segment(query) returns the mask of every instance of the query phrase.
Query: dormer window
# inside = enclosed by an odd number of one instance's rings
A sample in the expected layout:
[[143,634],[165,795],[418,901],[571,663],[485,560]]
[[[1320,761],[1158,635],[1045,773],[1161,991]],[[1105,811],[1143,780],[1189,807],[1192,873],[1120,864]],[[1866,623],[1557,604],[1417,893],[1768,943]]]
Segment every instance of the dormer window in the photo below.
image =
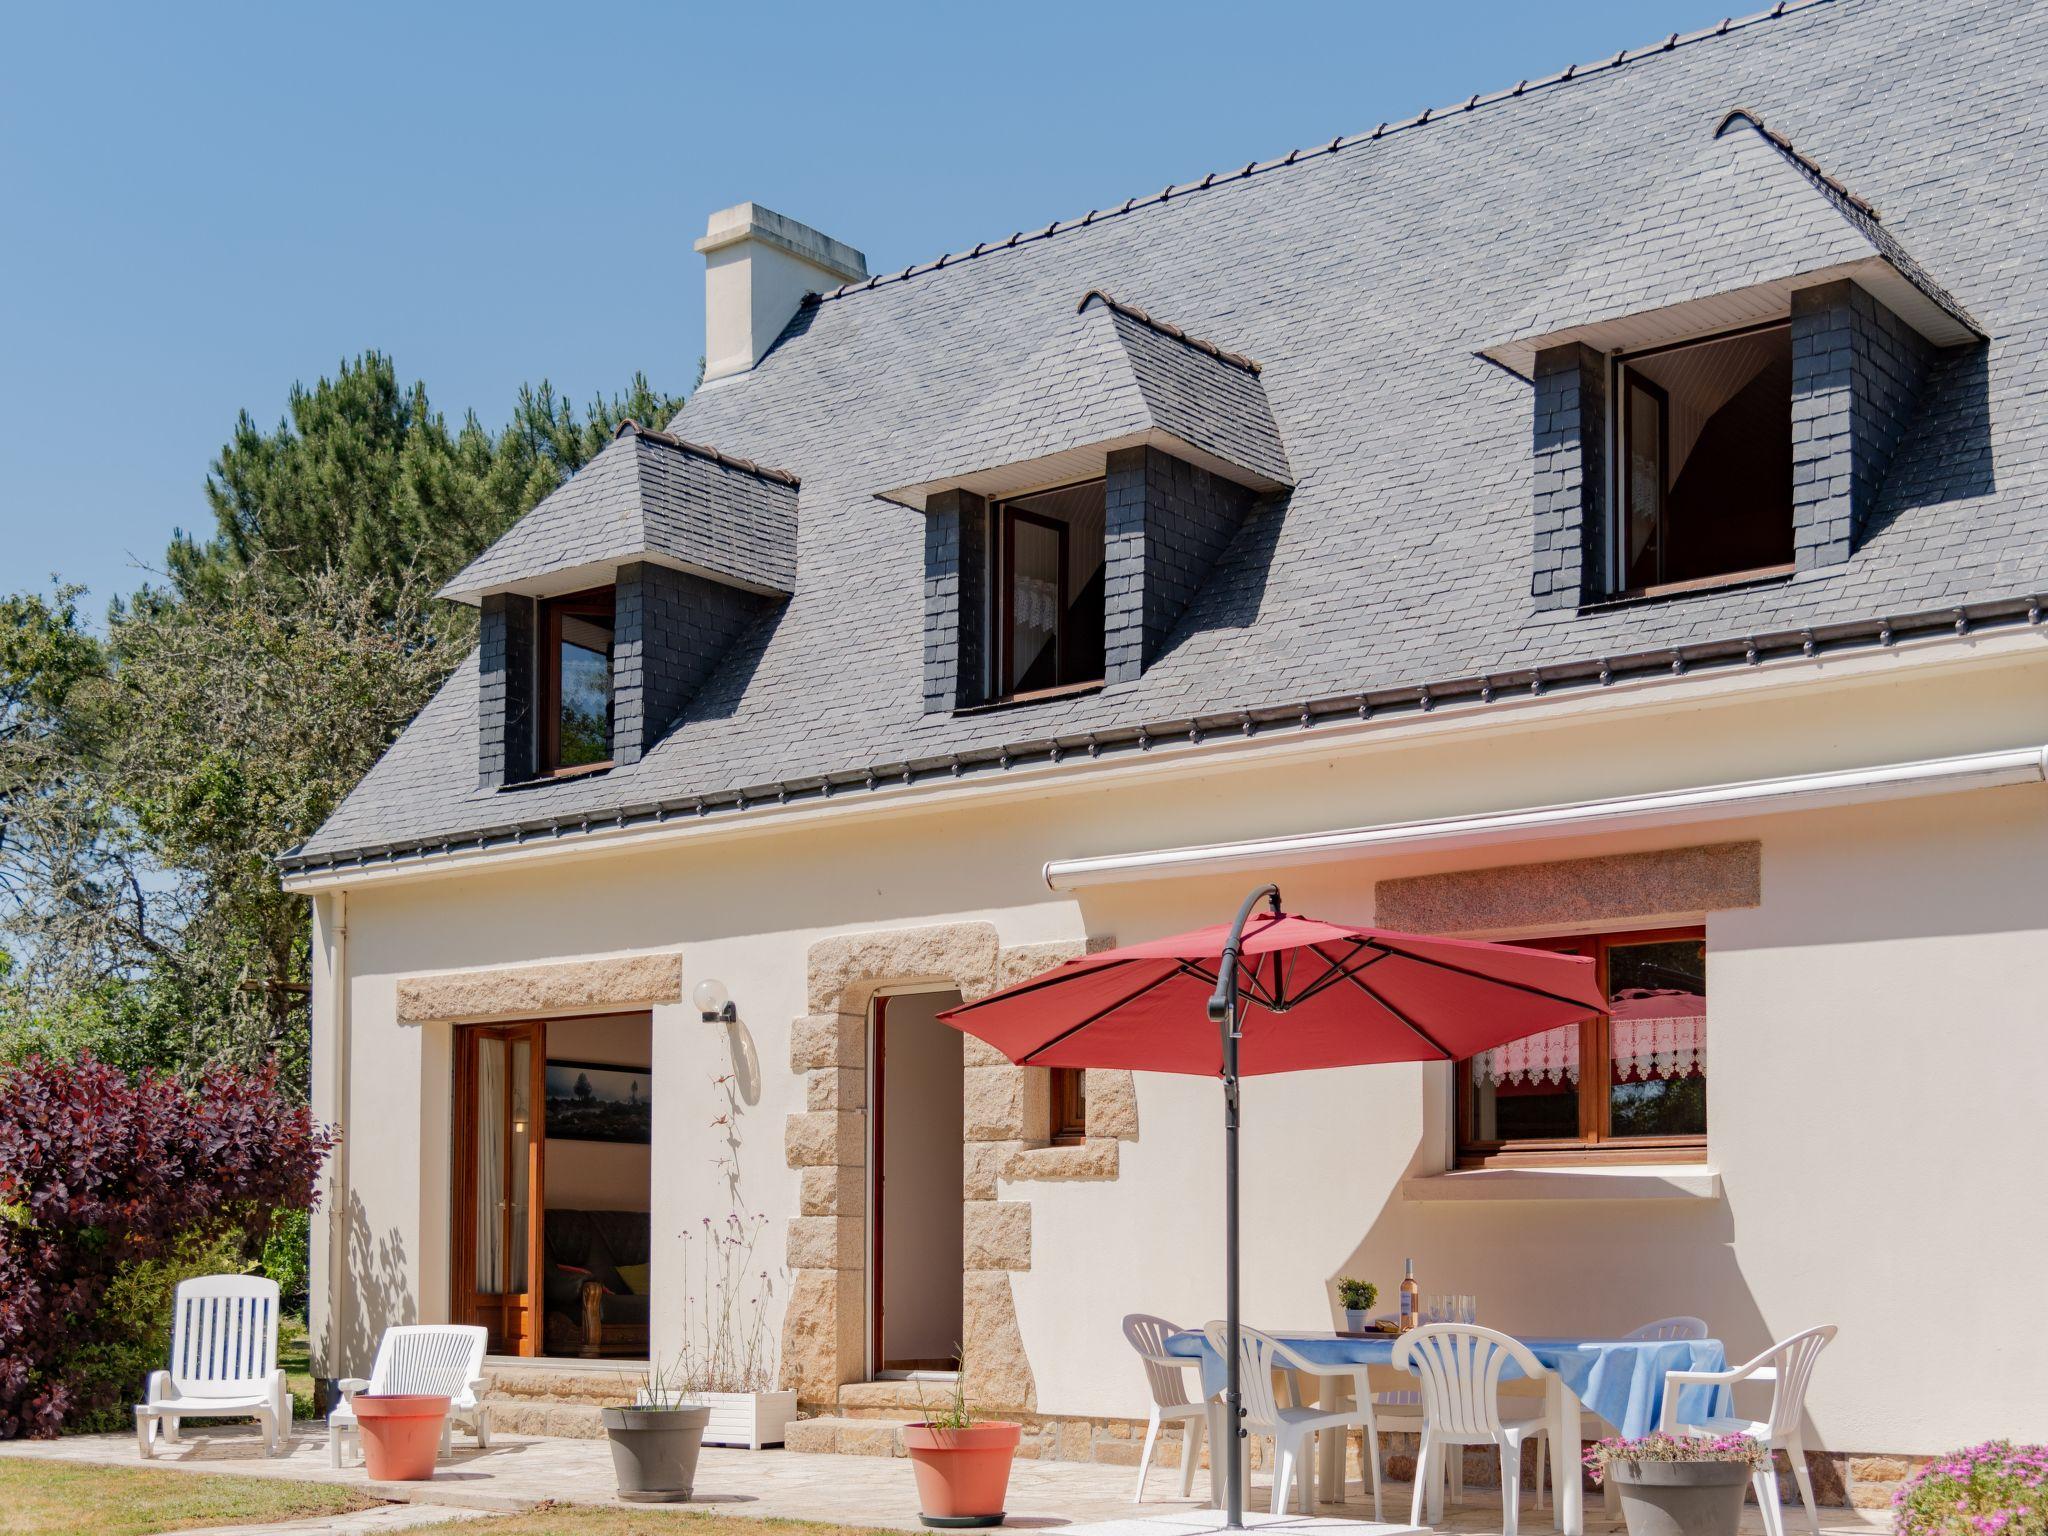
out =
[[1612,522],[1609,564],[1611,589],[1619,595],[1656,595],[1694,587],[1787,574],[1793,568],[1792,355],[1789,324],[1771,324],[1724,335],[1620,354],[1614,360],[1615,502],[1622,514]]
[[1095,480],[997,504],[998,537],[991,552],[995,568],[990,586],[998,606],[992,698],[1019,699],[1099,685],[1104,677],[1105,481]]
[[543,773],[560,775],[610,766],[613,755],[613,658],[615,627],[615,591],[607,586],[543,602],[544,643],[540,658],[540,766]]

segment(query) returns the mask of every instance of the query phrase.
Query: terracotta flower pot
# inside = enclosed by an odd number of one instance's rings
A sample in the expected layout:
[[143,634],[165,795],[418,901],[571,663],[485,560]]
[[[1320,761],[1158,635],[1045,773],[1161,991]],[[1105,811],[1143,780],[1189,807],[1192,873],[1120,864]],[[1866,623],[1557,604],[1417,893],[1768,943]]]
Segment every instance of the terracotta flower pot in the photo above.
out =
[[370,1481],[430,1480],[434,1473],[450,1397],[424,1394],[357,1395],[353,1405]]
[[1736,1536],[1745,1490],[1753,1474],[1751,1468],[1742,1462],[1676,1462],[1615,1460],[1609,1461],[1604,1475],[1617,1485],[1629,1536]]
[[902,1431],[903,1442],[916,1476],[922,1523],[933,1528],[962,1528],[1000,1525],[1003,1519],[1008,1478],[1020,1436],[1020,1426],[1012,1422],[982,1422],[963,1429],[938,1428],[926,1423],[906,1424]]

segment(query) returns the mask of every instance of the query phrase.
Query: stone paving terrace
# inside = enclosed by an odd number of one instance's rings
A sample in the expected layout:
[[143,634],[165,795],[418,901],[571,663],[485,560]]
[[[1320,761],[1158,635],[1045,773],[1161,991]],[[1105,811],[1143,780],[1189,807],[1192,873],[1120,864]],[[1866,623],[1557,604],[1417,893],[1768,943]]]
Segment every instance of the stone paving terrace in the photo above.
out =
[[[550,1501],[617,1506],[608,1445],[589,1439],[495,1436],[489,1452],[461,1442],[430,1484],[371,1484],[360,1465],[338,1470],[329,1465],[324,1427],[301,1424],[285,1457],[264,1458],[252,1429],[237,1426],[190,1432],[179,1446],[160,1446],[152,1465],[204,1475],[210,1472],[321,1481],[361,1487],[374,1495],[419,1505],[422,1518],[453,1509],[510,1514]],[[919,1529],[910,1467],[900,1458],[705,1448],[700,1464],[697,1497],[690,1505],[658,1506],[766,1518],[789,1518],[912,1530]],[[1012,1475],[1009,1525],[1039,1528],[1125,1521],[1135,1514],[1193,1513],[1206,1506],[1178,1498],[1178,1472],[1157,1471],[1142,1509],[1130,1503],[1136,1475],[1130,1468],[1069,1462],[1018,1461]],[[132,1434],[0,1442],[0,1455],[130,1466],[141,1465]],[[1501,1530],[1501,1505],[1492,1490],[1469,1488],[1463,1506],[1447,1509],[1444,1530],[1467,1536],[1494,1536]],[[1872,1536],[1890,1529],[1888,1515],[1822,1507],[1822,1530],[1842,1536]],[[1373,1511],[1353,1480],[1345,1505],[1322,1505],[1318,1514],[1369,1523]],[[1622,1525],[1593,1494],[1586,1505],[1588,1536],[1612,1536]],[[1390,1522],[1406,1522],[1408,1485],[1388,1483],[1385,1510]],[[1549,1530],[1549,1510],[1538,1511],[1524,1492],[1524,1529]],[[1754,1507],[1745,1506],[1743,1536],[1758,1536],[1763,1526]],[[1251,1507],[1264,1508],[1269,1484],[1255,1472]],[[489,1532],[491,1520],[464,1521],[459,1529]],[[1206,1494],[1206,1473],[1198,1472],[1194,1491]]]

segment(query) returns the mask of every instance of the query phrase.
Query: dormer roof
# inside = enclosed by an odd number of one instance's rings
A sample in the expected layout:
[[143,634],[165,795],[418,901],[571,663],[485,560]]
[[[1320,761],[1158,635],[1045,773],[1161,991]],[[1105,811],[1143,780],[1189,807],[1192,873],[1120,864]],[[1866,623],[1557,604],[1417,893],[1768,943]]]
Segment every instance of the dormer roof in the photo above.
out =
[[1661,184],[1547,283],[1501,341],[1483,347],[1482,354],[1527,377],[1538,350],[1580,340],[1599,350],[1621,350],[1785,317],[1792,289],[1847,277],[1858,281],[1935,346],[1959,345],[1981,338],[1980,327],[1884,226],[1878,209],[1849,190],[1746,107],[1728,110],[1681,174]]
[[1186,334],[1185,330],[1090,288],[1051,337],[1007,383],[957,419],[919,464],[917,480],[882,492],[884,498],[923,510],[931,493],[957,487],[993,497],[1099,475],[1106,451],[1150,444],[1263,494],[1294,483],[1257,361]]
[[798,477],[628,421],[622,423],[610,444],[441,589],[440,597],[474,605],[492,591],[547,596],[607,584],[619,566],[640,560],[665,565],[750,591],[783,595],[794,591]]

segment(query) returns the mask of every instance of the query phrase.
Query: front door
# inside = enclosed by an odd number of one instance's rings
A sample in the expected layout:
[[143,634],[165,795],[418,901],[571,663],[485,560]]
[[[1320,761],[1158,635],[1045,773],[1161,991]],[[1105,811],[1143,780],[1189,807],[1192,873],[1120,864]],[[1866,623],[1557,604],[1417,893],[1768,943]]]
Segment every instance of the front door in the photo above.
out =
[[963,1330],[963,1054],[961,1033],[937,1021],[936,1013],[961,1001],[957,992],[877,996],[873,1009],[871,1097],[871,1370],[878,1375],[957,1368]]
[[489,1332],[490,1353],[529,1356],[540,1353],[543,1182],[545,1023],[508,1026],[471,1026],[458,1030],[456,1064],[456,1177],[453,1309],[457,1321],[483,1325]]

